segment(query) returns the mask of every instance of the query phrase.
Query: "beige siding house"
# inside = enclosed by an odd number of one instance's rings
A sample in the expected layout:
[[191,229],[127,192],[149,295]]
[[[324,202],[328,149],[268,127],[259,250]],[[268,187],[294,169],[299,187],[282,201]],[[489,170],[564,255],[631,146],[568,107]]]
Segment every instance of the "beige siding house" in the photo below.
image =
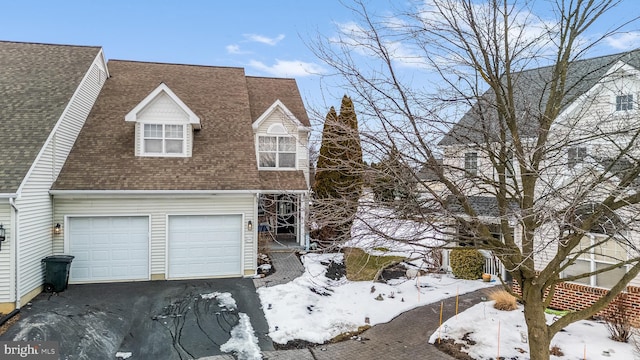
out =
[[[38,128],[29,117],[39,116],[17,108],[15,114],[2,114],[2,121],[20,137],[20,128],[45,130],[27,159],[3,150],[3,187],[0,191],[0,221],[6,232],[6,241],[0,243],[0,313],[18,307],[45,288],[41,259],[49,255],[66,254],[74,256],[68,281],[78,283],[253,276],[257,269],[258,233],[268,234],[271,239],[299,247],[306,242],[305,221],[309,174],[308,145],[309,121],[295,79],[247,77],[241,68],[168,64],[113,60],[106,63],[100,48],[12,43],[0,43],[0,71],[6,61],[26,61],[11,58],[17,48],[38,63],[43,60],[36,56],[46,49],[52,78],[45,81],[66,81],[65,96],[49,100],[58,106],[45,127]],[[0,91],[6,91],[18,80],[0,76]],[[32,93],[43,93],[48,83],[34,82]]]

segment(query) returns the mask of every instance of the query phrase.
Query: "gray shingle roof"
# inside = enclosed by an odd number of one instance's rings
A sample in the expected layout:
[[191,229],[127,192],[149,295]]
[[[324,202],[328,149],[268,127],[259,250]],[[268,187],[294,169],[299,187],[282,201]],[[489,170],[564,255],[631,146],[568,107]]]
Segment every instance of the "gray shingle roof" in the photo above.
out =
[[[54,190],[244,190],[281,189],[304,182],[303,172],[289,172],[286,176],[262,175],[257,166],[252,126],[253,121],[278,98],[293,112],[308,122],[295,80],[247,78],[242,68],[182,65],[111,60],[108,64],[110,75],[70,155],[53,187]],[[165,84],[200,118],[202,129],[194,133],[192,158],[136,157],[134,151],[134,123],[124,122],[125,115],[131,110],[161,83]],[[251,103],[256,98],[265,99]],[[261,86],[264,82],[271,85]]]
[[[497,198],[493,196],[468,196],[466,199],[476,214],[480,216],[493,217],[499,217],[500,215]],[[455,196],[449,195],[446,200],[446,206],[447,210],[454,214],[465,214],[465,211],[460,202]],[[508,213],[516,213],[518,210],[518,204],[514,201],[510,201]]]
[[2,129],[0,133],[0,193],[16,193],[28,171],[86,72],[100,51],[100,47],[70,46],[0,41],[0,122]]
[[[548,96],[548,87],[552,74],[553,67],[549,66],[523,71],[514,75],[514,96],[516,111],[522,113],[527,112],[533,115],[528,117],[524,116],[518,117],[522,121],[519,125],[520,133],[522,137],[535,137],[538,127],[531,119],[535,119],[536,113],[542,113]],[[633,67],[640,69],[640,49],[634,51],[582,60],[571,63],[568,70],[565,102],[561,105],[565,107],[594,86],[615,63],[621,61]],[[491,111],[494,95],[492,91],[486,91],[481,98],[452,128],[443,138],[439,144],[443,146],[459,144],[474,144],[483,143],[483,136],[497,133],[498,121],[494,111]]]

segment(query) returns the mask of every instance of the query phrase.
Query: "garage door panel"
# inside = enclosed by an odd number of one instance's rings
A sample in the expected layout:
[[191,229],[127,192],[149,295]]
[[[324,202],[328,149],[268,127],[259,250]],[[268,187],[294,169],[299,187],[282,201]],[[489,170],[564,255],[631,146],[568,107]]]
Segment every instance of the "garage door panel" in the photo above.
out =
[[75,282],[134,280],[145,280],[149,278],[149,248],[148,217],[115,217],[69,217],[69,232],[70,254],[76,256],[71,267],[70,281]]
[[176,278],[218,276],[241,276],[241,259],[242,217],[238,215],[203,215],[201,216],[169,216],[169,277]]

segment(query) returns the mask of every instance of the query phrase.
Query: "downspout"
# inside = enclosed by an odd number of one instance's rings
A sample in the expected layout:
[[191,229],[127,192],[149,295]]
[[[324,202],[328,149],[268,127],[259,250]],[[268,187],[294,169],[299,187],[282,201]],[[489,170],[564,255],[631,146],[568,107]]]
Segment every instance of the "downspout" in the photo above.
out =
[[260,222],[259,224],[259,219],[258,210],[260,193],[258,192],[254,194],[253,215],[253,221],[254,225],[252,229],[253,245],[254,249],[253,254],[253,266],[255,270],[254,273],[254,277],[258,275],[258,263],[257,258],[259,250],[259,242],[258,233]]
[[18,222],[19,210],[15,203],[15,198],[11,197],[13,198],[9,198],[9,202],[15,214],[11,220],[14,220],[12,224],[13,244],[12,248],[15,261],[14,272],[15,270],[15,308],[19,310],[21,307],[19,286],[20,282],[19,260],[18,231]]

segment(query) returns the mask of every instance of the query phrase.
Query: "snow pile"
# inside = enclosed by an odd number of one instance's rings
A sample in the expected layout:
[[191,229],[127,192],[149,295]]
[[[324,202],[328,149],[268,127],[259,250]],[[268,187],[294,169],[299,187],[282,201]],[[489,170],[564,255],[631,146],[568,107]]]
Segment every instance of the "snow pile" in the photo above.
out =
[[244,313],[239,313],[239,322],[231,331],[231,338],[224,344],[220,348],[221,351],[234,354],[238,360],[253,360],[262,359],[261,351],[258,345],[258,340],[255,334],[248,315]]
[[227,292],[223,293],[217,292],[207,294],[201,294],[201,298],[206,299],[216,299],[220,307],[224,308],[230,311],[237,310],[237,305],[231,294]]
[[[530,359],[526,325],[521,305],[516,311],[504,311],[496,310],[493,306],[493,301],[476,304],[476,305],[443,323],[441,327],[432,334],[429,343],[437,343],[439,337],[441,340],[452,339],[457,343],[463,343],[469,355],[475,359],[483,359],[496,358],[498,354],[502,358],[523,360]],[[634,359],[633,345],[629,343],[622,343],[611,340],[604,324],[593,321],[579,321],[568,326],[556,335],[551,342],[551,346],[557,346],[564,355],[561,357],[551,356],[552,359],[584,359],[586,354],[586,359],[622,359],[627,360]],[[547,322],[552,323],[554,315],[547,315]]]
[[293,340],[303,340],[315,343],[323,343],[344,332],[356,331],[360,326],[377,324],[387,322],[405,311],[453,296],[495,285],[495,283],[485,283],[480,280],[472,281],[455,279],[448,275],[434,275],[420,276],[411,280],[399,279],[386,284],[369,281],[353,282],[345,279],[332,280],[324,276],[330,261],[343,262],[343,254],[308,254],[302,257],[306,271],[303,275],[286,284],[269,287],[262,287],[257,290],[269,327],[269,335],[274,342],[284,344]]

